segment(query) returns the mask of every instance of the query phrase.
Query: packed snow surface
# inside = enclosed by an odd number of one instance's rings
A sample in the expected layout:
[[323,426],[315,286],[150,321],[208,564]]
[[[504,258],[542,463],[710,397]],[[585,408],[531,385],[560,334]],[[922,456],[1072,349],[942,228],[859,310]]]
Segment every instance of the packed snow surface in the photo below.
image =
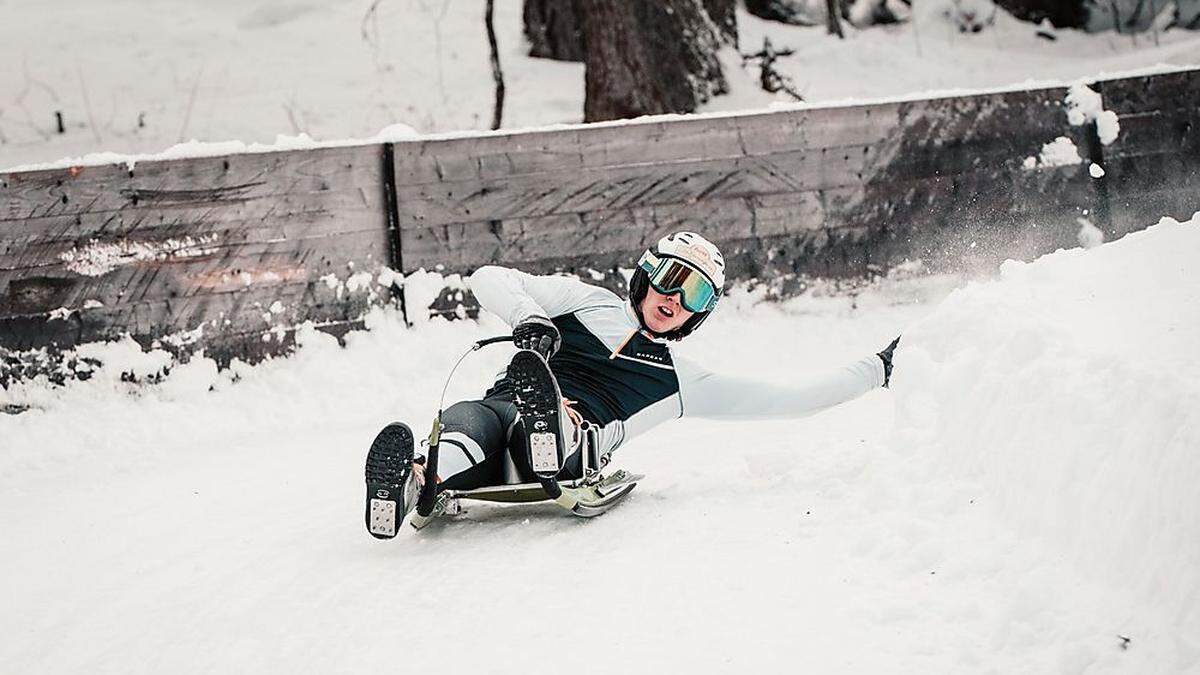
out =
[[[491,122],[494,90],[481,2],[442,0],[202,0],[59,0],[50,12],[40,0],[4,0],[0,6],[0,168],[126,162],[148,159],[310,147],[334,143],[400,140],[419,134],[486,130]],[[848,26],[845,41],[826,34],[823,26],[802,27],[761,20],[738,9],[740,51],[754,54],[768,38],[775,49],[795,51],[774,64],[812,106],[838,101],[926,97],[925,93],[1009,89],[1200,65],[1200,33],[1178,30],[1130,35],[1059,30],[1021,22],[986,1],[920,0],[909,23],[860,29]],[[522,29],[522,0],[496,0],[495,23],[506,89],[503,128],[507,130],[582,122],[584,96],[584,64],[530,58]],[[709,101],[701,112],[765,109],[772,105],[794,105],[791,97],[761,91],[758,69],[729,47],[721,58],[732,92]],[[980,33],[959,32],[964,11],[983,24]],[[1117,118],[1110,114],[1098,120],[1105,135]]]
[[[8,673],[97,673],[526,671],[549,655],[575,672],[896,672],[1178,673],[1200,671],[1200,282],[1200,217],[1184,224],[1169,221],[1114,242],[1005,265],[997,278],[970,283],[937,303],[894,281],[862,294],[761,303],[754,293],[736,293],[682,350],[716,368],[784,382],[876,350],[903,329],[893,387],[800,422],[670,423],[617,451],[616,463],[649,476],[620,508],[593,521],[579,521],[551,505],[477,506],[458,519],[381,543],[363,528],[363,452],[380,426],[397,418],[425,431],[446,373],[470,341],[505,330],[495,318],[404,326],[396,312],[377,311],[344,348],[310,330],[294,357],[222,372],[200,357],[153,386],[128,382],[125,369],[144,379],[166,363],[129,342],[88,348],[104,364],[90,380],[55,390],[34,382],[0,394],[0,404],[33,406],[20,415],[0,415],[0,662]],[[472,355],[451,387],[450,399],[476,395],[507,358],[507,346]],[[417,294],[439,285],[429,275],[412,279]]]

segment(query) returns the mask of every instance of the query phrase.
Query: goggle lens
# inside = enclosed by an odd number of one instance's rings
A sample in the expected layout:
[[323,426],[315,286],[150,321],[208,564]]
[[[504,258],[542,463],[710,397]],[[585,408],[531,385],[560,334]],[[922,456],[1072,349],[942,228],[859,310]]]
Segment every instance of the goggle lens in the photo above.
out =
[[693,312],[702,312],[709,311],[716,305],[717,295],[714,287],[704,275],[681,261],[667,258],[663,260],[649,273],[651,286],[658,292],[667,295],[681,293],[681,302],[686,309]]

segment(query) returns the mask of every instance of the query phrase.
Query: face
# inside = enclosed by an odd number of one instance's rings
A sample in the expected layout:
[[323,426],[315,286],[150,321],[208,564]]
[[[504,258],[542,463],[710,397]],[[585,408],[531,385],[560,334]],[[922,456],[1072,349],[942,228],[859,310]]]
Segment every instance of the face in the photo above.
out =
[[667,296],[662,294],[650,286],[640,308],[643,319],[650,330],[656,333],[663,334],[681,327],[694,313],[680,305],[680,297],[678,293]]

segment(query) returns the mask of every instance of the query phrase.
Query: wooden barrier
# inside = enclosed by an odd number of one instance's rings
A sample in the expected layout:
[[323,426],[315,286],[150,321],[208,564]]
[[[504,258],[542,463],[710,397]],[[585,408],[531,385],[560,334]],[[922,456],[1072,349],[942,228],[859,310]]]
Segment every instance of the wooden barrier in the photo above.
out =
[[384,299],[388,290],[365,292],[381,269],[394,263],[393,236],[389,234],[384,180],[385,152],[380,145],[142,163],[131,169],[116,165],[0,175],[0,347],[10,352],[64,347],[131,334],[144,345],[186,350],[197,345],[223,361],[236,356],[252,358],[280,350],[297,324],[310,320],[337,332],[353,325],[372,302]]
[[[389,269],[407,273],[423,268],[466,273],[486,263],[518,265],[534,271],[614,272],[666,232],[685,228],[701,232],[723,246],[733,280],[764,279],[786,293],[810,277],[864,277],[917,258],[933,271],[992,264],[1007,257],[1026,259],[1076,242],[1080,218],[1089,218],[1114,238],[1164,214],[1184,219],[1200,208],[1200,70],[1099,82],[1092,86],[1119,117],[1121,133],[1112,145],[1102,146],[1094,124],[1071,126],[1065,113],[1066,87],[719,117],[660,119],[631,124],[581,126],[557,130],[284,152],[0,174],[0,382],[44,369],[45,356],[82,343],[131,335],[141,343],[186,353],[199,347],[222,361],[286,351],[294,328],[307,320],[337,334],[354,326],[370,306],[395,300]],[[1065,135],[1088,161],[1048,167],[1035,162],[1044,145]],[[1104,178],[1089,177],[1089,161],[1104,168]]]
[[1146,217],[1169,216],[1185,220],[1200,209],[1200,70],[1178,73],[1103,81],[1095,87],[1102,94],[1106,108],[1117,113],[1120,125],[1120,134],[1112,144],[1103,148],[1103,165],[1106,172],[1105,180],[1100,183],[1106,189],[1107,229],[1116,236],[1147,226]]

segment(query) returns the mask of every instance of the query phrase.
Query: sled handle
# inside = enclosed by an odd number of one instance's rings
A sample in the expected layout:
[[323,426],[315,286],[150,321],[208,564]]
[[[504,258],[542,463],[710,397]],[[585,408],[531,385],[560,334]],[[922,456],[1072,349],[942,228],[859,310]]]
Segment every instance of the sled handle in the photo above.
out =
[[476,341],[472,348],[473,351],[489,345],[504,342],[509,342],[513,341],[513,335],[503,335]]
[[442,425],[441,420],[446,392],[450,381],[458,367],[469,354],[488,345],[513,341],[513,335],[502,335],[480,340],[472,344],[470,348],[455,364],[447,378],[429,437],[429,444],[426,460],[426,477],[425,482],[420,491],[416,508],[417,514],[423,517],[428,517],[432,512],[436,499],[436,494],[438,459],[438,450]]

